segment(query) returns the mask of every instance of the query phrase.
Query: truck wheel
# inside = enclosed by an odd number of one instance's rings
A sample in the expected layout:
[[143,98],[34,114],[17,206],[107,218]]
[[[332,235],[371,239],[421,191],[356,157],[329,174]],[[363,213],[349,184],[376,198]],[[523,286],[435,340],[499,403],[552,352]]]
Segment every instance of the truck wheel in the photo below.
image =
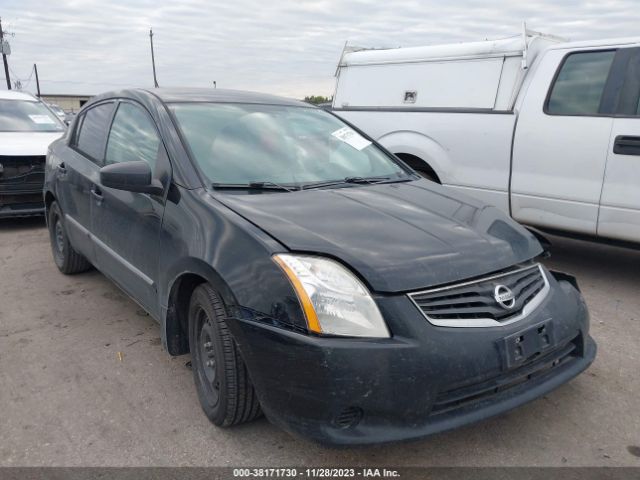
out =
[[83,272],[91,268],[90,262],[83,256],[75,251],[69,241],[62,216],[57,202],[53,202],[50,206],[48,212],[48,225],[51,245],[54,261],[59,270],[65,274],[71,274]]
[[422,177],[433,182],[438,183],[440,183],[438,181],[432,173],[422,170],[416,170]]
[[195,289],[192,295],[189,308],[189,342],[192,359],[192,369],[199,399],[204,412],[211,422],[218,426],[226,427],[250,421],[258,417],[261,413],[260,405],[235,341],[229,332],[225,320],[227,316],[226,309],[220,297],[208,284],[202,284]]
[[424,161],[420,158],[414,155],[406,153],[396,153],[395,155],[416,171],[420,175],[424,178],[433,182],[441,184],[439,179],[428,163]]

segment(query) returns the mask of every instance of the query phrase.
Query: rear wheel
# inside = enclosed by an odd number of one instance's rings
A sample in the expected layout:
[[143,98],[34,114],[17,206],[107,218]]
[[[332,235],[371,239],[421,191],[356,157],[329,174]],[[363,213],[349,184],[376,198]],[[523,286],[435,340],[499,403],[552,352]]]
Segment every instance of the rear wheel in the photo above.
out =
[[48,225],[52,252],[55,264],[62,273],[67,274],[79,273],[87,270],[92,267],[90,263],[86,258],[75,251],[69,242],[63,219],[57,202],[53,202],[49,207],[48,212]]
[[227,316],[225,307],[219,295],[207,284],[202,284],[193,291],[189,309],[189,342],[192,359],[192,368],[198,396],[203,410],[211,422],[219,426],[226,427],[253,420],[261,414],[260,406],[245,365],[241,357],[236,343],[228,330],[225,320]]
[[414,155],[406,153],[396,153],[397,158],[398,157],[416,171],[420,175],[424,178],[433,182],[437,183],[441,183],[435,172],[427,163],[420,158]]

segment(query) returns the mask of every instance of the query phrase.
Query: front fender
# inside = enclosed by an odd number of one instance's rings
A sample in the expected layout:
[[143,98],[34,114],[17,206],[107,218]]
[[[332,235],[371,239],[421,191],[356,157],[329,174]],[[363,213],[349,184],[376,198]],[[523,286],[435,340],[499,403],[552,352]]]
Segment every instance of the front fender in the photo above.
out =
[[[180,209],[170,201],[166,204],[160,243],[158,297],[160,305],[163,342],[170,352],[177,351],[184,353],[184,331],[185,313],[192,290],[199,283],[206,280],[220,294],[228,309],[229,315],[287,325],[296,328],[305,326],[304,317],[297,301],[289,305],[286,300],[296,298],[292,286],[277,264],[271,259],[272,253],[288,251],[263,231],[227,207],[204,191],[191,191],[188,195],[185,190],[180,197]],[[186,277],[188,287],[185,291],[176,289],[177,281]]]

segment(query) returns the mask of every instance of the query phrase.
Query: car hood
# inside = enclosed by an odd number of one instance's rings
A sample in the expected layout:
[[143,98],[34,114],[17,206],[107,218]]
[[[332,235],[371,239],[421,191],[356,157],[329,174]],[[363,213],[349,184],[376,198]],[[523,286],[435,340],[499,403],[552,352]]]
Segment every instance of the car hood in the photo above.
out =
[[542,248],[533,235],[497,209],[424,180],[410,182],[361,186],[323,190],[300,191],[291,193],[227,194],[215,195],[220,201],[265,231],[291,250],[335,257],[355,269],[374,290],[380,292],[398,292],[415,290],[462,280],[500,270],[540,255]]
[[0,132],[0,156],[27,156],[46,155],[48,146],[54,141],[64,135],[64,132]]

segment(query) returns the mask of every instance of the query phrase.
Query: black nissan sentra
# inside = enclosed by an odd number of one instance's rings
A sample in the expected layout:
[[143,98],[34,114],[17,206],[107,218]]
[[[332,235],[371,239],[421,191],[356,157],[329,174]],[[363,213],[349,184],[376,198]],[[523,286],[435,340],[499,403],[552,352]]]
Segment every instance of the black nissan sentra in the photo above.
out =
[[295,434],[332,444],[363,444],[421,437],[499,414],[549,392],[586,369],[595,357],[596,345],[589,335],[589,314],[573,277],[548,270],[537,261],[543,251],[535,236],[495,208],[425,180],[371,139],[330,113],[296,101],[265,95],[221,90],[157,89],[116,91],[95,97],[77,116],[65,137],[52,143],[47,157],[44,195],[54,261],[63,274],[77,273],[95,266],[160,322],[163,344],[171,355],[191,354],[194,378],[201,406],[212,423],[225,427],[249,421],[264,413],[271,422]]

